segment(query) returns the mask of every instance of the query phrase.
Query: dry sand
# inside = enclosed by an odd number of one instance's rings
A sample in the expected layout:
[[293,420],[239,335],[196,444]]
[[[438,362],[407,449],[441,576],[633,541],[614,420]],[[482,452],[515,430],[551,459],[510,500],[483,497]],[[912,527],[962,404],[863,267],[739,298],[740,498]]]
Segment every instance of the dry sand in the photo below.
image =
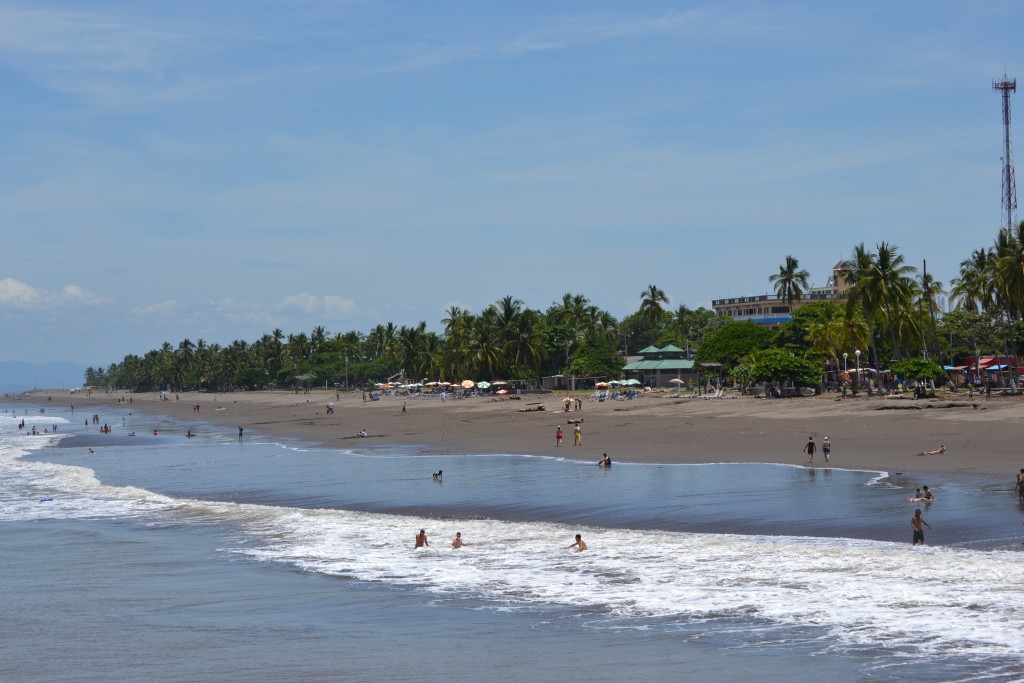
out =
[[[922,400],[859,397],[840,400],[833,395],[811,398],[765,400],[746,397],[730,399],[675,398],[672,393],[649,392],[632,401],[591,402],[585,392],[582,411],[562,413],[564,393],[494,401],[489,398],[451,399],[394,396],[364,403],[359,392],[340,395],[319,389],[308,394],[286,392],[182,393],[179,400],[162,400],[158,394],[75,394],[36,392],[35,401],[51,398],[54,405],[75,404],[77,414],[103,413],[104,406],[116,406],[120,397],[130,398],[132,410],[172,416],[199,431],[211,429],[203,421],[235,433],[243,425],[247,436],[291,437],[331,447],[379,447],[391,444],[417,445],[425,454],[504,453],[558,456],[596,461],[606,451],[614,461],[674,463],[747,462],[807,464],[802,448],[811,435],[819,446],[814,464],[824,465],[819,443],[828,435],[833,443],[831,465],[841,468],[1005,478],[1010,484],[1024,463],[1019,434],[1024,402],[1020,397],[979,398],[973,407],[965,398]],[[573,446],[571,420],[582,419],[583,446]],[[560,424],[566,436],[561,448],[555,448],[555,430]],[[920,457],[918,453],[945,445],[946,454]],[[519,412],[541,404],[544,412]],[[327,402],[335,402],[335,414],[327,414]],[[355,436],[365,427],[368,438]]]

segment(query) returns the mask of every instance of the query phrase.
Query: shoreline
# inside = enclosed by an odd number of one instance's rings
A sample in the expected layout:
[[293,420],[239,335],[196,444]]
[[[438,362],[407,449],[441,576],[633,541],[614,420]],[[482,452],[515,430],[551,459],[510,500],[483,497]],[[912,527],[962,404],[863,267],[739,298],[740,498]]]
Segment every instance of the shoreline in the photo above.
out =
[[[870,398],[843,399],[827,394],[821,397],[765,400],[747,397],[727,399],[676,398],[673,393],[649,392],[631,401],[589,402],[589,393],[575,392],[583,401],[582,411],[561,412],[565,393],[521,396],[521,400],[482,397],[465,399],[383,396],[379,401],[363,402],[361,392],[337,393],[320,389],[298,394],[284,391],[215,393],[186,392],[163,401],[158,393],[75,393],[39,390],[7,399],[68,408],[90,415],[109,407],[171,417],[186,425],[191,421],[215,424],[233,432],[241,425],[247,433],[294,439],[319,447],[376,449],[392,445],[412,446],[429,455],[500,453],[553,456],[595,462],[607,451],[613,461],[647,463],[735,463],[810,464],[802,449],[809,435],[819,444],[813,466],[825,466],[819,445],[825,435],[833,442],[830,467],[878,472],[991,477],[1006,481],[1008,489],[1024,461],[1016,425],[1024,416],[1024,401],[1019,397],[1000,397],[971,405],[965,401]],[[574,447],[571,420],[582,420],[583,444]],[[925,457],[917,453],[946,445],[947,453]],[[555,446],[555,428],[560,425],[565,435],[561,448]],[[539,405],[546,409],[539,412],[520,412]],[[327,414],[327,403],[335,403],[334,414]],[[356,436],[364,428],[368,437]]]

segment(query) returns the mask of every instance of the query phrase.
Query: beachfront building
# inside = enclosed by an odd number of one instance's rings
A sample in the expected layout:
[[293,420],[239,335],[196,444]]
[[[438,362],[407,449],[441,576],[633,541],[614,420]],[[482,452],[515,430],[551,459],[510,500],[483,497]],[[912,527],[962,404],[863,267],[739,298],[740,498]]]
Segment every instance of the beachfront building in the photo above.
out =
[[718,316],[728,317],[735,321],[750,321],[771,329],[778,329],[782,324],[791,320],[794,311],[812,301],[824,301],[841,300],[850,286],[841,273],[849,266],[845,260],[841,260],[831,268],[831,274],[824,287],[813,287],[798,300],[794,300],[791,307],[789,302],[775,294],[766,294],[717,299],[712,301],[712,306]]
[[698,375],[694,367],[694,362],[686,358],[686,351],[673,345],[659,348],[652,345],[638,352],[641,358],[624,366],[623,370],[628,376],[639,380],[644,386],[657,387],[674,387],[681,382],[673,382],[670,380],[679,380],[689,386],[695,386],[698,381]]

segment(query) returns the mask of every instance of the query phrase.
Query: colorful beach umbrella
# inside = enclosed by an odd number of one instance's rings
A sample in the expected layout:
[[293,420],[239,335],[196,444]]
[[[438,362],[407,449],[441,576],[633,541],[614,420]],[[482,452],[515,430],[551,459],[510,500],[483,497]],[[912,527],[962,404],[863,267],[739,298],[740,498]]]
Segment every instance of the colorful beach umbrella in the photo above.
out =
[[482,381],[477,384],[477,387],[482,389],[486,389],[490,388],[491,384],[486,381]]

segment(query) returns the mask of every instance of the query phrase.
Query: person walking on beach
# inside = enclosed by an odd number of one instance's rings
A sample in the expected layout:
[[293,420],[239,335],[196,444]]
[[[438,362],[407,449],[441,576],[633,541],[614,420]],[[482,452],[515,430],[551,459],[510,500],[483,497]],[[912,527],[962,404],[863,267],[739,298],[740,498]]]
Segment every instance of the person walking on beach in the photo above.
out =
[[401,414],[404,416],[407,414],[407,410],[406,403],[403,403],[402,410]]
[[578,423],[574,428],[574,446],[580,446],[582,439],[582,434],[581,427]]
[[587,550],[587,545],[582,539],[580,534],[575,534],[575,542],[567,548],[576,548],[578,553]]
[[244,428],[240,425],[238,428],[238,439],[240,443],[243,439],[243,436]]
[[813,439],[813,436],[810,436],[807,443],[802,450],[807,453],[809,457],[809,462],[813,463],[814,454],[816,449],[816,445]]
[[923,532],[922,525],[927,526],[931,531],[932,527],[924,519],[920,508],[917,508],[912,518],[911,523],[913,531],[913,545],[917,545],[919,543],[922,545],[926,544]]
[[830,457],[831,447],[831,443],[829,437],[825,435],[822,445],[822,451],[825,461],[829,463]]
[[563,439],[563,433],[560,425],[556,427],[556,447],[560,447]]
[[426,534],[425,529],[421,529],[417,535],[415,539],[415,548],[425,547],[429,547],[429,545]]

